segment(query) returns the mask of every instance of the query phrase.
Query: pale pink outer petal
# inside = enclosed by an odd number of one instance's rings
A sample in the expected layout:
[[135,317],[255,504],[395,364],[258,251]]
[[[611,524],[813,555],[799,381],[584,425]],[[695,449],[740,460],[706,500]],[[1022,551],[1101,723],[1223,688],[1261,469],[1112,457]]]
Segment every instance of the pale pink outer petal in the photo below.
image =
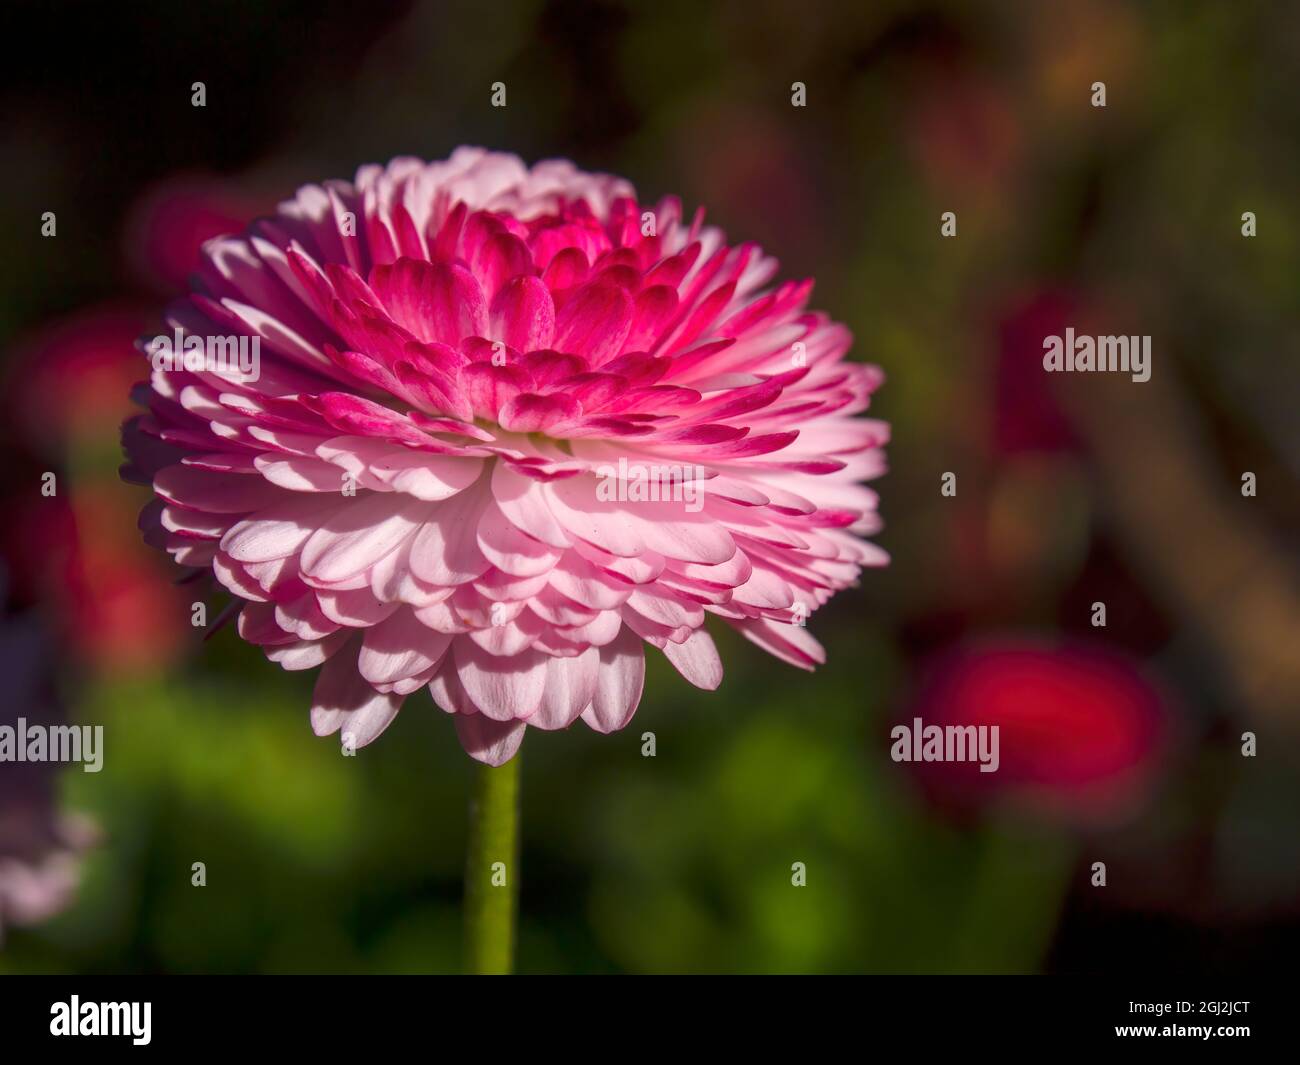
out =
[[536,712],[541,703],[546,687],[546,656],[530,650],[514,656],[504,657],[493,656],[468,638],[458,636],[453,646],[459,679],[468,697],[484,716],[499,721],[528,718]]
[[375,691],[359,674],[348,650],[329,658],[322,668],[314,690],[311,717],[313,731],[319,736],[325,736],[341,730],[344,741],[351,748],[358,749],[373,741],[392,723],[405,697]]
[[666,656],[682,676],[695,686],[707,690],[717,690],[723,678],[723,666],[712,637],[703,628],[695,630],[683,643],[667,643],[663,649]]
[[403,608],[390,615],[387,619],[366,630],[357,662],[359,674],[371,685],[392,684],[427,672],[441,660],[451,641],[450,635],[436,632],[423,625],[409,608]]
[[473,758],[490,766],[497,767],[514,757],[522,741],[526,725],[524,721],[496,721],[479,714],[469,715],[457,714],[454,719],[457,735],[465,751]]
[[569,727],[592,702],[596,695],[599,681],[600,657],[598,648],[590,647],[581,654],[571,657],[549,657],[546,664],[546,689],[539,709],[529,720],[529,724],[542,729],[561,729]]
[[644,685],[644,661],[643,644],[631,630],[625,627],[611,643],[599,649],[600,661],[596,691],[591,704],[582,714],[582,719],[596,731],[606,733],[621,729],[629,722],[639,703]]

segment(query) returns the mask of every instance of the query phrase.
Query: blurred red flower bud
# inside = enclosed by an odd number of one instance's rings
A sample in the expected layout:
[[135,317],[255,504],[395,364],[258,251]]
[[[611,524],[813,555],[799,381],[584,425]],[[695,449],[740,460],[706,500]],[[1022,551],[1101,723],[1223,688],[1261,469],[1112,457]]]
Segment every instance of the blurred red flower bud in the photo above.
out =
[[59,319],[32,334],[19,344],[19,353],[10,377],[9,402],[25,436],[42,450],[65,445],[70,437],[115,442],[120,421],[130,410],[129,389],[144,376],[136,341],[147,332],[156,331],[157,312],[138,308],[130,302],[118,301],[93,306]]
[[139,198],[128,214],[124,236],[126,257],[137,275],[150,287],[167,294],[186,287],[190,274],[197,269],[200,249],[210,239],[243,231],[250,220],[271,206],[241,191],[231,182],[200,176],[172,177],[156,185]]
[[1156,772],[1171,729],[1166,698],[1131,660],[1115,652],[1087,646],[1059,646],[1027,638],[1012,638],[989,644],[962,646],[941,656],[928,670],[920,692],[902,720],[909,729],[917,718],[926,726],[996,726],[997,733],[991,744],[997,769],[983,772],[979,761],[918,761],[912,764],[925,791],[942,806],[962,809],[1005,803],[1073,822],[1107,821],[1127,811],[1143,795]]

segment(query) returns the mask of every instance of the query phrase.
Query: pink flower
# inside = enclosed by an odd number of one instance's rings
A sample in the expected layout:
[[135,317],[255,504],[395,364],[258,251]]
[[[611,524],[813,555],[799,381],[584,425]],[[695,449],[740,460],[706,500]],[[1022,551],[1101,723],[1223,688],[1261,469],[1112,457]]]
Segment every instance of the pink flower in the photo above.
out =
[[238,632],[287,669],[321,668],[312,709],[313,730],[361,746],[381,734],[408,695],[427,685],[472,757],[497,765],[513,756],[527,724],[555,730],[581,719],[602,733],[626,726],[642,695],[645,643],[660,649],[690,683],[716,689],[723,669],[703,619],[712,613],[779,658],[808,670],[825,657],[802,621],[885,553],[857,537],[878,529],[875,494],[858,483],[884,471],[885,424],[857,418],[883,377],[877,369],[845,362],[848,330],[805,308],[811,281],[768,286],[777,266],[754,245],[727,246],[719,230],[682,217],[677,200],[639,205],[628,182],[552,160],[528,168],[513,156],[464,147],[439,164],[404,158],[360,169],[354,181],[307,186],[241,236],[207,244],[195,291],[169,308],[166,327],[192,337],[243,336],[260,341],[260,376],[254,381],[212,361],[190,369],[157,369],[139,395],[149,412],[127,424],[128,477],[151,482],[158,496],[142,516],[147,537],[186,566],[208,568],[241,605]]

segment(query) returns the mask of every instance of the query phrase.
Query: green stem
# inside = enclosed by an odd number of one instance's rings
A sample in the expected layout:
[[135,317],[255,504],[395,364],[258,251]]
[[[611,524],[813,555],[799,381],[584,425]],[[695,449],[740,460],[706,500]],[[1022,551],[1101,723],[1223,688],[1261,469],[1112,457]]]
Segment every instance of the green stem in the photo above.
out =
[[499,768],[478,764],[470,802],[465,893],[466,967],[470,974],[509,974],[513,967],[516,909],[519,880],[518,845],[520,753]]

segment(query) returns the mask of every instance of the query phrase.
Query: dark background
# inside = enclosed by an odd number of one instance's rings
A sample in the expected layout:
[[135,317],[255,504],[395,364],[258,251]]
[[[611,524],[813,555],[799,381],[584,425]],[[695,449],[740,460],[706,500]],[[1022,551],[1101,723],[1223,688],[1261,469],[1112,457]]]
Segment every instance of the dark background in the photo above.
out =
[[[3,930],[0,971],[442,971],[459,967],[460,872],[470,767],[443,716],[414,698],[382,741],[351,760],[309,732],[307,676],[284,674],[228,631],[200,643],[166,562],[139,545],[133,517],[144,497],[116,481],[117,427],[139,366],[129,345],[183,280],[199,238],[237,227],[299,186],[403,153],[441,159],[462,142],[624,174],[647,201],[675,192],[737,239],[759,239],[791,276],[816,276],[815,304],[853,328],[856,355],[888,373],[872,412],[894,424],[890,474],[879,482],[891,568],[871,571],[812,620],[830,661],[812,678],[733,638],[720,642],[728,675],[718,694],[697,693],[656,660],[634,724],[619,735],[531,734],[525,748],[521,971],[1248,972],[1295,956],[1300,896],[1300,662],[1297,177],[1300,154],[1300,8],[1266,3],[626,3],[622,2],[354,3],[8,4],[0,82],[0,333],[4,378],[5,694],[9,717],[49,705],[107,732],[104,772],[65,771],[40,797],[97,824],[75,894],[52,920]],[[888,759],[889,725],[917,709],[982,712],[953,665],[1030,645],[1049,674],[1019,713],[1030,780],[999,791],[918,775]],[[1064,329],[1153,336],[1152,381],[1043,375],[1041,339]],[[33,818],[55,815],[29,801],[0,818],[0,869]],[[1123,679],[1115,691],[1090,697],[1076,679],[1100,653]],[[1132,723],[1135,705],[1159,707],[1153,739]],[[939,237],[941,212],[957,212],[958,237]],[[1090,863],[1107,862],[1107,887],[1090,886]],[[43,472],[59,474],[58,496],[39,494]],[[643,731],[656,732],[658,757],[641,758]],[[495,81],[507,84],[508,107],[488,105]],[[43,211],[57,213],[57,237],[40,236]],[[194,861],[207,863],[208,887],[190,886]],[[794,861],[807,863],[808,887],[790,886]],[[807,83],[807,107],[791,107],[793,81]],[[1241,757],[1244,731],[1257,733],[1259,755]],[[1242,211],[1257,214],[1258,236],[1242,237]],[[946,471],[959,474],[955,499],[938,491]],[[192,82],[206,83],[207,107],[191,107]],[[43,657],[22,649],[26,632],[41,634]],[[1106,82],[1107,107],[1090,106],[1094,81]],[[1095,601],[1108,604],[1106,628],[1089,623]],[[1257,475],[1257,496],[1240,494],[1243,471]],[[40,664],[48,685],[14,681]]]

